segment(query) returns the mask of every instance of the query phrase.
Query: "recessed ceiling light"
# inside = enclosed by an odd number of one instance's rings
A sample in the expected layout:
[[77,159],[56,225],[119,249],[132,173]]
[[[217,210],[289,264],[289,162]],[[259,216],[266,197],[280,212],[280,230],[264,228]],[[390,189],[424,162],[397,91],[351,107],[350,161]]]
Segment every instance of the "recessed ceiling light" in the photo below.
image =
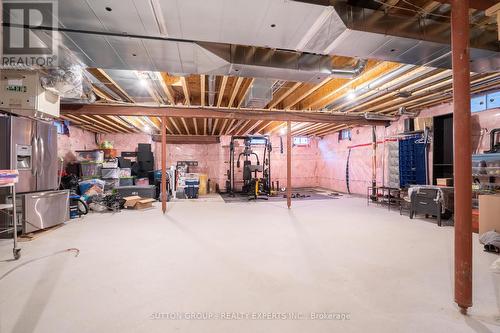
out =
[[112,8],[110,7],[105,7],[105,9],[106,11],[111,12],[112,10]]

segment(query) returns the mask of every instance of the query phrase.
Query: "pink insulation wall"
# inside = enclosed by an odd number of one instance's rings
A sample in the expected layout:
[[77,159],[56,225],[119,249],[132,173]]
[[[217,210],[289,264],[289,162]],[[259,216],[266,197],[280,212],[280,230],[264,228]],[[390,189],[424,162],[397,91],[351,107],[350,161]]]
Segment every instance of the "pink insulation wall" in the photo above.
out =
[[[319,154],[317,169],[318,186],[338,191],[346,191],[346,167],[348,147],[372,143],[372,136],[371,127],[359,127],[352,129],[352,141],[344,140],[338,142],[338,134],[328,135],[318,142]],[[366,195],[367,187],[371,185],[372,171],[372,147],[370,145],[351,149],[350,160],[350,187],[351,193]],[[474,152],[481,153],[489,148],[489,135],[484,133],[500,126],[500,108],[472,114],[472,126],[473,132],[472,142]],[[388,184],[388,177],[387,172],[383,173],[383,170],[387,170],[387,148],[384,154],[384,144],[379,144],[377,150],[377,185]],[[377,142],[385,141],[383,139],[404,132],[404,120],[400,119],[386,128],[377,127]],[[452,104],[444,104],[422,111],[419,117],[432,117],[452,113],[453,109]],[[429,152],[430,177],[432,180],[432,143]]]
[[[229,150],[230,136],[221,136],[219,144],[194,145],[182,144],[167,144],[167,165],[174,165],[176,161],[183,160],[198,160],[199,166],[193,171],[208,174],[209,179],[218,183],[221,189],[225,188],[226,174],[229,167]],[[292,152],[292,185],[295,187],[310,187],[317,186],[316,168],[318,159],[317,140],[313,139],[309,147],[293,147]],[[283,138],[284,154],[280,153],[280,136],[273,136],[271,139],[272,146],[271,159],[271,177],[273,181],[279,181],[281,185],[286,183],[286,137]],[[243,143],[241,140],[235,150],[235,161],[238,155],[242,150]],[[235,166],[236,180],[241,180],[241,174]],[[255,148],[255,149],[261,159],[263,148]],[[156,143],[156,151],[160,153],[160,143]],[[159,168],[159,154],[157,154],[157,165]]]
[[58,156],[64,159],[65,162],[70,162],[75,160],[74,152],[78,150],[89,150],[96,149],[97,145],[95,142],[95,133],[88,131],[75,127],[70,127],[70,135],[64,135],[58,134]]
[[[372,129],[367,126],[352,129],[352,141],[346,140],[338,141],[338,134],[329,135],[322,138],[313,138],[309,147],[292,147],[292,187],[309,187],[318,186],[342,192],[346,192],[346,163],[349,146],[368,144],[368,145],[351,149],[350,164],[350,187],[351,193],[364,194],[371,183],[372,164]],[[221,189],[225,188],[226,173],[228,167],[230,136],[222,136],[219,144],[167,144],[167,166],[174,165],[179,160],[196,160],[200,165],[193,171],[207,174],[211,181],[218,183]],[[489,144],[489,137],[486,131],[500,127],[500,109],[496,109],[472,114],[473,138],[473,149],[481,152],[487,149]],[[59,135],[59,155],[67,161],[74,160],[74,150],[97,149],[94,133],[71,127],[69,136]],[[135,151],[138,143],[151,143],[155,155],[157,168],[160,168],[160,143],[153,142],[151,136],[146,134],[109,134],[99,136],[99,141],[110,140],[119,153],[123,151]],[[283,137],[284,154],[280,154],[280,136],[273,136],[271,140],[273,148],[271,160],[273,182],[279,181],[281,186],[286,185],[286,137]],[[382,142],[377,149],[377,185],[388,184],[387,165],[387,150]],[[377,127],[377,141],[382,141],[386,138],[403,132],[405,122],[401,119],[387,128]],[[430,117],[452,113],[452,104],[444,104],[422,111],[420,117]],[[432,166],[432,144],[428,164]],[[242,150],[238,147],[236,156]],[[241,177],[241,172],[236,173]]]
[[[228,168],[230,136],[221,136],[219,144],[167,144],[167,166],[175,165],[177,161],[188,160],[196,160],[199,164],[198,168],[193,168],[192,172],[206,173],[212,182],[218,183],[221,189],[225,189],[226,173]],[[312,139],[309,147],[292,147],[292,186],[297,187],[310,187],[318,185],[316,171],[318,160],[318,147],[316,139]],[[74,150],[97,149],[94,133],[85,131],[75,127],[70,127],[70,136],[59,135],[58,146],[59,156],[64,158],[65,162],[75,161]],[[119,154],[123,151],[135,151],[138,143],[151,143],[155,158],[156,167],[160,169],[161,163],[160,159],[161,143],[153,142],[150,135],[144,134],[107,134],[98,136],[99,142],[110,141]],[[273,181],[279,181],[283,187],[286,183],[286,137],[283,136],[284,154],[280,154],[280,136],[273,136],[271,140],[273,149],[271,155],[271,176]],[[236,156],[242,149],[242,141],[236,150]],[[242,174],[236,169],[237,179]]]

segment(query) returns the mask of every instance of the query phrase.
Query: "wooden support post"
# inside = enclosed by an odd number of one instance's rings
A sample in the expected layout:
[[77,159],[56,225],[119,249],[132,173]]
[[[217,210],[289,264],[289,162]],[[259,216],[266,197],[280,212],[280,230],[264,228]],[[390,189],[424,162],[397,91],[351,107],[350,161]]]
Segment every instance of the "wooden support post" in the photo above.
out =
[[470,88],[469,37],[469,0],[451,0],[452,12],[451,19],[452,29],[452,57],[453,79],[453,98],[454,110],[453,115],[454,149],[454,169],[455,199],[454,210],[455,237],[454,248],[455,262],[454,266],[455,274],[455,300],[463,314],[467,314],[467,309],[472,306],[472,169],[472,149],[471,126],[470,93]]
[[166,174],[166,131],[167,117],[162,115],[161,120],[161,138],[162,142],[161,147],[161,190],[162,206],[162,210],[165,215],[167,207],[167,197]]
[[291,164],[292,156],[291,158],[292,148],[291,125],[291,121],[287,121],[287,207],[291,209],[292,182],[291,184]]

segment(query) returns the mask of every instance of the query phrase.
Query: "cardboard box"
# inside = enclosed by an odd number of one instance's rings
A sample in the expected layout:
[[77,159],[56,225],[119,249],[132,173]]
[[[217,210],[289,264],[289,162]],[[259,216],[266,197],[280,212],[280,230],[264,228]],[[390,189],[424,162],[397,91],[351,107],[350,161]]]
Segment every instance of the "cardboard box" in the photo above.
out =
[[433,118],[431,117],[419,117],[414,119],[414,130],[417,131],[421,131],[425,130],[426,127],[432,129],[433,125]]
[[500,232],[500,195],[479,195],[479,233],[480,235],[488,231],[493,231]]
[[453,178],[437,178],[436,181],[437,186],[453,186]]
[[473,209],[472,212],[472,230],[474,233],[478,233],[479,231],[479,209]]
[[154,205],[151,204],[157,200],[150,198],[142,198],[139,196],[130,196],[128,197],[124,197],[125,202],[124,207],[130,209],[135,209],[139,210],[149,208],[150,208]]

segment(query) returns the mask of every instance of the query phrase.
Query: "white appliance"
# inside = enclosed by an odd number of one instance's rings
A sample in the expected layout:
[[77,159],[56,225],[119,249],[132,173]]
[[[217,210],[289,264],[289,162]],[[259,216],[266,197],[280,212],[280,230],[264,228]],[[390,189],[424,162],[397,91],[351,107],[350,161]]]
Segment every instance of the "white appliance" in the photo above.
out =
[[38,71],[18,70],[0,70],[0,110],[4,110],[16,114],[31,117],[59,117],[60,111],[60,98],[57,92],[48,90],[42,87],[40,80],[40,74]]

